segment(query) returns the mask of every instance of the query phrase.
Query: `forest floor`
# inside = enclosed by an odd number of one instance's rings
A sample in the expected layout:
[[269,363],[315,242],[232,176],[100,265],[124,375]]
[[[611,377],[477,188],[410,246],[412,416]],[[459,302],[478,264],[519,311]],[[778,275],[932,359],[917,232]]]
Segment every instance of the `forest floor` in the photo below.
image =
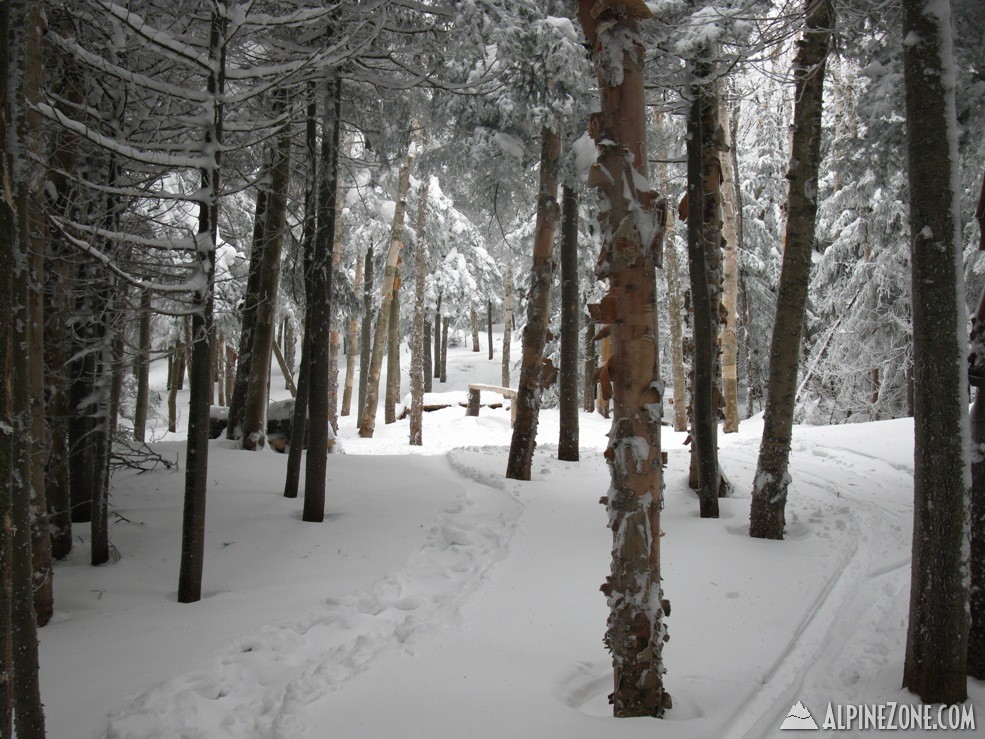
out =
[[[424,447],[407,446],[408,422],[377,426],[376,439],[358,439],[352,417],[342,418],[339,437],[345,453],[330,456],[325,523],[301,523],[300,502],[282,498],[286,455],[242,452],[222,438],[210,448],[204,599],[185,606],[176,602],[183,471],[120,472],[113,478],[111,537],[119,561],[99,568],[88,567],[88,532],[78,526],[76,551],[55,569],[56,617],[41,632],[42,690],[52,739],[100,737],[160,738],[611,737],[772,737],[799,700],[822,726],[829,706],[917,702],[901,688],[912,528],[912,424],[909,420],[795,429],[786,540],[776,543],[747,537],[749,498],[762,425],[760,417],[743,422],[739,433],[720,437],[722,465],[736,487],[717,520],[699,520],[697,499],[686,485],[688,456],[683,435],[664,428],[664,448],[669,451],[662,559],[665,592],[672,605],[665,661],[674,706],[664,720],[610,718],[611,667],[602,641],[608,609],[598,588],[608,572],[611,537],[599,499],[610,486],[602,454],[609,423],[596,414],[581,414],[581,462],[557,462],[558,411],[542,410],[531,483],[504,479],[510,435],[509,409],[484,409],[474,419],[457,406],[424,415]],[[491,361],[484,352],[451,349],[447,388],[461,401],[469,382],[499,384],[500,346]],[[161,407],[155,420],[155,450],[183,464],[183,434],[167,434]],[[985,725],[985,684],[968,680],[977,723]],[[155,364],[151,387],[163,391],[164,368]],[[275,398],[286,397],[279,374],[274,376]]]

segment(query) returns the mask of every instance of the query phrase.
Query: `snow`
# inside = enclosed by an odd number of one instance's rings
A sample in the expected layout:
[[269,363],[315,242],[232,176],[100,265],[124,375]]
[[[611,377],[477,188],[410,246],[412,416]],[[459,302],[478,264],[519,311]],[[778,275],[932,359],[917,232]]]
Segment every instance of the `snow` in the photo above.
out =
[[[663,589],[672,606],[664,657],[674,707],[664,719],[613,720],[605,697],[611,690],[611,664],[602,644],[608,607],[598,589],[608,572],[612,536],[598,500],[611,485],[603,453],[610,423],[596,414],[581,414],[581,463],[556,461],[557,411],[542,410],[531,483],[504,479],[510,432],[508,405],[468,417],[459,405],[468,383],[500,384],[500,347],[491,362],[467,344],[450,350],[448,384],[434,383],[434,399],[455,399],[454,406],[424,415],[424,447],[409,447],[407,421],[378,425],[375,439],[358,439],[351,416],[341,418],[340,435],[348,454],[329,457],[326,520],[321,525],[300,522],[300,502],[281,497],[286,454],[240,451],[223,438],[211,442],[204,598],[197,605],[176,603],[183,473],[120,471],[113,480],[111,539],[121,558],[113,565],[89,567],[86,527],[76,526],[77,550],[56,568],[56,616],[40,633],[42,687],[51,737],[347,737],[772,737],[798,703],[820,723],[829,703],[917,702],[900,687],[907,610],[912,509],[912,423],[907,419],[836,427],[796,427],[793,435],[786,541],[753,540],[746,532],[762,419],[743,420],[739,434],[720,435],[721,464],[736,486],[735,496],[721,500],[721,519],[701,520],[696,496],[688,489],[686,435],[663,429],[663,446],[669,452],[661,542]],[[169,435],[161,408],[151,416],[155,450],[184,462],[184,430]],[[981,721],[985,689],[969,679],[971,700]],[[164,387],[164,363],[153,363],[152,388]],[[276,398],[286,398],[279,373],[271,376]]]

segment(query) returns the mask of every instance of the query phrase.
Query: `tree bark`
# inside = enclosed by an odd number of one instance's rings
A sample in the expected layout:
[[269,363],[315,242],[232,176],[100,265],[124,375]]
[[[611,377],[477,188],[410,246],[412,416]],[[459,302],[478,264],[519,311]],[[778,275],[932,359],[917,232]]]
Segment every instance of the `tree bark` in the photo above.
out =
[[213,9],[210,26],[209,59],[215,63],[208,76],[207,90],[211,99],[211,122],[206,127],[202,149],[211,154],[212,160],[201,174],[204,197],[200,204],[199,221],[200,246],[197,254],[199,271],[203,286],[194,292],[195,313],[192,318],[190,393],[182,535],[178,593],[178,602],[187,603],[200,601],[204,563],[205,510],[207,483],[210,409],[209,396],[212,383],[211,345],[214,340],[213,308],[214,298],[214,282],[219,211],[220,157],[222,146],[223,110],[222,96],[224,91],[226,18],[217,9]]
[[311,268],[311,300],[307,309],[306,340],[308,344],[308,446],[305,458],[305,484],[302,520],[308,522],[322,522],[324,518],[329,425],[329,354],[332,290],[332,259],[337,197],[339,146],[341,127],[341,78],[326,82],[323,115],[318,185],[318,217]]
[[45,724],[38,680],[38,651],[31,510],[43,496],[43,481],[36,487],[32,446],[43,450],[43,439],[35,437],[34,409],[44,400],[35,397],[31,375],[37,360],[32,360],[31,331],[43,329],[33,325],[31,310],[32,254],[40,238],[43,225],[40,203],[43,180],[27,157],[41,152],[41,120],[32,104],[39,102],[42,84],[42,35],[41,4],[30,0],[8,0],[7,66],[9,72],[0,83],[4,90],[6,131],[14,141],[4,140],[4,165],[5,203],[12,208],[9,232],[3,234],[14,259],[5,263],[4,272],[11,272],[12,320],[12,354],[10,398],[13,424],[12,460],[16,473],[3,481],[10,486],[10,513],[2,534],[10,544],[10,649],[15,658],[12,686],[16,732],[19,739],[44,738]]
[[[340,331],[336,324],[337,319],[333,314],[330,335],[329,360],[329,421],[334,432],[338,432],[339,398],[339,371]],[[344,231],[344,215],[345,191],[343,179],[338,176],[337,181],[335,206],[336,210],[334,243],[332,257],[332,270],[337,273],[341,268]],[[348,153],[349,145],[347,140],[345,144]]]
[[823,81],[835,12],[830,0],[806,0],[807,24],[794,61],[794,73],[797,102],[794,115],[794,145],[787,177],[790,183],[787,206],[787,222],[775,320],[770,352],[768,387],[763,433],[752,494],[750,536],[771,539],[783,539],[785,501],[791,480],[788,467],[802,335],[807,297],[817,209],[817,190],[820,150]]
[[505,387],[511,387],[510,357],[511,351],[513,312],[513,276],[511,263],[507,257],[506,269],[504,278],[505,288],[504,311],[504,335],[502,349],[502,362],[501,385]]
[[[974,382],[977,387],[975,399],[970,414],[972,449],[972,478],[970,514],[970,545],[969,568],[970,581],[969,602],[970,621],[967,654],[967,675],[980,680],[985,678],[985,453],[985,398],[985,391],[981,377]],[[985,305],[985,292],[979,308]],[[979,365],[985,357],[978,357]],[[982,367],[971,367],[980,371]],[[973,347],[975,337],[973,332]]]
[[141,442],[145,441],[149,387],[149,366],[151,343],[151,294],[149,290],[145,289],[141,291],[139,313],[139,332],[136,368],[137,389],[136,394],[134,424],[134,438]]
[[415,299],[411,345],[411,397],[409,431],[409,444],[415,446],[421,446],[423,442],[422,428],[423,422],[423,405],[425,386],[425,378],[430,368],[425,366],[424,358],[425,348],[429,343],[424,333],[426,308],[425,299],[426,275],[428,255],[424,237],[426,221],[426,207],[428,199],[429,181],[425,176],[419,188],[415,246]]
[[487,312],[486,310],[488,357],[489,360],[493,360],[494,356],[493,337],[493,309],[491,300],[487,300]]
[[949,4],[928,0],[904,0],[902,27],[911,241],[914,380],[914,517],[909,618],[902,685],[926,703],[958,704],[967,698],[966,666],[968,640],[966,566],[969,438],[965,331],[966,313],[962,275],[962,248],[958,163],[955,83]]
[[424,393],[432,392],[433,382],[432,337],[432,329],[430,321],[425,320],[423,329],[424,339]]
[[595,395],[597,364],[595,341],[595,327],[591,322],[590,316],[585,315],[584,362],[583,372],[584,376],[582,409],[589,414],[595,410]]
[[666,242],[664,253],[664,260],[668,293],[668,309],[672,373],[674,396],[674,431],[683,432],[687,430],[687,388],[685,376],[683,349],[683,327],[682,304],[680,287],[681,281],[678,263],[678,257],[674,239],[675,222],[673,209],[669,209],[668,216]]
[[536,439],[540,405],[540,383],[549,314],[550,287],[554,269],[553,254],[553,243],[560,213],[557,200],[558,173],[561,145],[560,132],[545,126],[541,130],[542,145],[540,163],[540,187],[538,196],[531,284],[528,296],[527,320],[523,332],[523,355],[516,399],[516,413],[506,474],[509,479],[529,480]]
[[441,342],[442,328],[442,322],[441,308],[442,296],[439,291],[435,313],[434,340],[434,357],[433,378],[440,381],[441,373],[442,341]]
[[359,433],[362,438],[372,438],[375,429],[376,417],[379,401],[379,389],[384,347],[388,339],[389,320],[394,293],[398,289],[397,274],[403,235],[407,193],[409,189],[411,169],[415,152],[416,132],[412,132],[410,143],[398,176],[397,198],[392,227],[390,245],[387,255],[386,266],[381,286],[382,295],[373,338],[372,354],[368,370],[366,401],[359,427]]
[[[243,407],[241,443],[244,450],[253,451],[262,449],[266,442],[266,415],[270,374],[271,354],[276,332],[276,314],[283,236],[287,226],[286,218],[290,179],[291,125],[289,120],[283,126],[271,151],[269,188],[262,232],[261,260],[253,319],[252,342],[245,402]],[[276,116],[283,113],[290,104],[281,93],[274,108]]]
[[443,319],[441,335],[441,359],[440,376],[439,380],[442,384],[447,382],[447,364],[448,342],[448,337],[450,318],[446,316]]
[[662,404],[655,304],[655,265],[663,232],[665,207],[647,181],[645,97],[642,64],[644,53],[639,40],[622,46],[621,75],[613,75],[607,60],[612,38],[639,39],[637,17],[651,17],[645,6],[609,5],[594,16],[595,0],[579,0],[578,17],[595,54],[601,99],[601,113],[594,114],[589,128],[601,152],[588,181],[601,189],[603,246],[595,275],[609,280],[609,291],[593,315],[610,326],[613,350],[608,369],[613,386],[613,422],[606,453],[612,481],[606,498],[610,527],[613,533],[612,571],[603,587],[610,609],[605,642],[613,657],[614,689],[610,697],[615,717],[661,716],[672,703],[663,685],[662,647],[668,636],[662,617],[670,611],[660,585],[660,510],[662,485],[660,415],[651,411]]
[[480,350],[479,337],[478,316],[476,307],[472,304],[470,317],[471,319],[472,345],[472,351],[478,353]]
[[578,280],[578,196],[574,189],[567,184],[562,187],[561,244],[560,264],[561,276],[561,301],[559,399],[560,426],[558,448],[558,460],[579,461],[578,379],[579,315],[582,309],[579,297]]
[[722,361],[722,382],[724,413],[723,433],[736,433],[739,429],[738,394],[737,300],[738,294],[739,250],[737,230],[737,195],[738,183],[732,164],[731,151],[735,144],[731,138],[728,111],[724,96],[719,96],[719,119],[728,152],[722,163],[723,180],[721,184],[723,225],[722,242],[724,261],[724,278],[722,304],[725,312],[725,324],[721,333]]
[[398,263],[392,299],[390,305],[390,315],[388,321],[387,350],[387,370],[386,379],[384,416],[386,424],[396,423],[396,415],[395,408],[400,396],[400,350],[399,329],[400,307],[400,289],[399,291],[401,259]]

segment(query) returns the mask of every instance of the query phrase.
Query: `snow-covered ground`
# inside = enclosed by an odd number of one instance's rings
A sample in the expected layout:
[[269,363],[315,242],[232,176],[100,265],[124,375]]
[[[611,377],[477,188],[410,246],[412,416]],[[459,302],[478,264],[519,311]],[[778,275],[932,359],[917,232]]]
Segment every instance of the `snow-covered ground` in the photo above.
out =
[[[556,461],[557,411],[543,410],[531,483],[504,479],[510,432],[508,408],[484,409],[473,419],[459,406],[425,414],[423,448],[407,446],[407,421],[377,426],[376,439],[358,439],[352,417],[342,419],[339,437],[346,454],[330,456],[325,523],[302,523],[299,502],[282,498],[285,455],[237,451],[227,440],[215,440],[210,450],[204,600],[194,605],[176,603],[183,472],[118,473],[113,483],[111,538],[120,560],[102,568],[89,568],[85,526],[78,526],[76,551],[56,569],[56,617],[41,633],[42,686],[51,737],[330,738],[368,737],[772,737],[799,700],[822,725],[828,704],[915,703],[900,686],[906,621],[912,512],[912,425],[908,420],[795,430],[786,541],[769,543],[747,537],[749,496],[761,429],[759,418],[743,422],[739,433],[720,437],[722,465],[736,486],[717,520],[699,520],[697,500],[686,484],[687,454],[682,435],[665,429],[664,446],[669,452],[662,546],[664,586],[672,605],[665,659],[674,707],[664,720],[610,718],[611,669],[602,641],[607,611],[599,586],[607,575],[611,542],[599,500],[609,486],[602,452],[609,423],[597,415],[581,414],[581,462]],[[491,362],[483,352],[451,349],[447,389],[462,400],[468,382],[499,384],[500,346]],[[159,417],[154,448],[181,463],[184,434],[167,434]],[[972,679],[968,686],[979,724],[985,723],[985,688]],[[163,387],[163,367],[155,366],[151,385]]]

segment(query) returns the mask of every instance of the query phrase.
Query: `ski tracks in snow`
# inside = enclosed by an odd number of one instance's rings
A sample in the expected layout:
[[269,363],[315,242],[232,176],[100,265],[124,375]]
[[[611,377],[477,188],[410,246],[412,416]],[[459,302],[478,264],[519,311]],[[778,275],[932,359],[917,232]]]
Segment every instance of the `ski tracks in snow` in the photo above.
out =
[[[305,733],[304,707],[364,670],[378,654],[395,649],[412,651],[419,636],[444,624],[456,622],[463,603],[481,584],[491,566],[504,557],[523,508],[510,481],[469,467],[463,455],[454,450],[446,456],[451,468],[466,483],[439,515],[422,548],[412,554],[401,570],[388,575],[369,589],[326,601],[323,606],[296,620],[273,624],[228,646],[214,662],[211,670],[180,675],[152,688],[110,715],[107,736],[111,739],[148,739],[171,736],[187,739],[251,739],[255,737],[295,737]],[[462,450],[502,453],[502,448]]]
[[[885,625],[894,618],[908,591],[909,537],[912,509],[903,495],[898,505],[888,506],[875,502],[886,497],[873,495],[873,490],[912,490],[912,469],[850,449],[802,445],[793,447],[798,458],[793,466],[794,486],[798,477],[810,479],[820,494],[833,493],[849,504],[839,510],[838,526],[849,525],[856,544],[842,558],[795,634],[750,698],[726,720],[714,736],[730,739],[756,739],[773,734],[799,699],[815,711],[814,717],[820,727],[828,703],[851,703],[855,684],[872,681],[889,660],[893,637]],[[865,475],[858,470],[865,463],[872,467]],[[843,486],[834,485],[831,478],[841,478]]]

